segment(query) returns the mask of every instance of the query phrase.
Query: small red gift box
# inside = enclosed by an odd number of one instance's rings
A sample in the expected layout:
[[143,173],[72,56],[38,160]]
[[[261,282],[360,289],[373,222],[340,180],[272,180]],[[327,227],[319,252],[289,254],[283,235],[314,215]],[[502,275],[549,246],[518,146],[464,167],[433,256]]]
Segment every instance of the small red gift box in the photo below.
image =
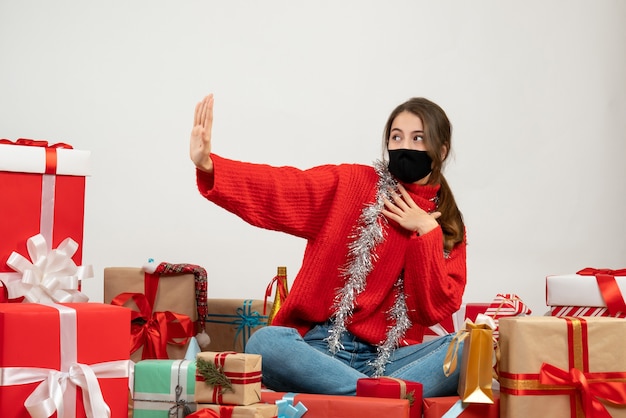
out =
[[54,416],[83,418],[87,416],[85,408],[91,408],[91,416],[104,417],[108,408],[111,413],[110,418],[126,418],[128,414],[129,379],[132,367],[128,353],[130,309],[97,303],[45,304],[7,304],[0,304],[0,416],[4,418],[29,418],[33,416],[43,416],[44,411],[50,411]]
[[67,144],[49,144],[45,141],[36,141],[20,139],[14,142],[7,140],[0,140],[0,202],[3,208],[0,222],[0,278],[6,282],[13,271],[5,262],[13,251],[23,255],[27,253],[27,239],[38,234],[42,234],[51,248],[57,248],[67,237],[78,243],[78,249],[71,259],[79,266],[82,261],[85,179],[90,171],[90,152],[75,150]]
[[423,386],[421,383],[388,377],[380,377],[378,378],[362,378],[357,380],[357,384],[356,395],[359,396],[385,398],[402,399],[409,399],[410,409],[410,418],[422,418],[422,402]]
[[[423,403],[423,418],[442,418],[447,412],[455,416],[461,418],[499,418],[499,394],[496,390],[494,393],[494,404],[472,403],[462,403],[459,396],[438,397],[424,398]],[[457,411],[459,413],[454,415]]]
[[307,410],[303,417],[307,418],[353,418],[378,417],[409,418],[409,401],[405,399],[377,398],[353,396],[345,396],[314,394],[287,394],[283,392],[261,391],[261,401],[268,403],[275,403],[282,400],[286,397],[295,404],[302,403]]

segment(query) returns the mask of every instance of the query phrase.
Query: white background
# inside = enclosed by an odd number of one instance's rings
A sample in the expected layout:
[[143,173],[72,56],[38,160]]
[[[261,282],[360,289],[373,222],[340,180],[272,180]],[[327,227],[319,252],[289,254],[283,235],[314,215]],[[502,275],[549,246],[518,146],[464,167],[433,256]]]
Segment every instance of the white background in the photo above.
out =
[[382,128],[391,109],[411,96],[425,96],[443,106],[454,125],[453,154],[445,171],[465,217],[469,236],[467,302],[488,302],[498,293],[516,293],[538,314],[545,314],[545,275],[572,273],[584,267],[626,268],[626,137],[626,2],[621,0],[431,1],[267,1],[59,0],[55,1],[1,0],[0,5],[0,137],[14,140],[21,137],[68,143],[92,153],[92,174],[87,181],[83,262],[94,266],[96,276],[82,285],[92,301],[102,300],[102,273],[105,266],[140,266],[149,258],[176,263],[198,263],[209,271],[209,297],[261,298],[278,265],[285,265],[292,280],[300,265],[305,242],[283,234],[256,229],[203,199],[196,190],[194,168],[188,157],[188,140],[195,104],[208,92],[215,92],[214,151],[228,158],[304,168],[323,163],[357,162],[369,164],[380,157]]

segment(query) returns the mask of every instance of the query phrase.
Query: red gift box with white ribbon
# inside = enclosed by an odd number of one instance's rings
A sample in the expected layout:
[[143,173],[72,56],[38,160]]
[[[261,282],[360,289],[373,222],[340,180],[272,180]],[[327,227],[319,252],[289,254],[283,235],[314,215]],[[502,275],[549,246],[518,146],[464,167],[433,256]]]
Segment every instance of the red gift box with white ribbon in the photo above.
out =
[[19,139],[15,141],[0,138],[0,203],[3,209],[0,218],[0,280],[6,284],[21,277],[6,262],[12,253],[28,254],[27,239],[40,234],[44,237],[49,250],[59,247],[68,237],[78,244],[71,258],[76,265],[82,265],[82,256],[84,217],[85,177],[90,175],[90,152],[72,149],[70,145],[62,143],[51,144],[46,141]]
[[129,358],[130,309],[97,303],[42,304],[5,303],[0,305],[0,416],[4,418],[22,418],[55,416],[61,418],[106,417],[109,410],[111,418],[126,418],[128,414],[128,394],[131,387],[132,363]]

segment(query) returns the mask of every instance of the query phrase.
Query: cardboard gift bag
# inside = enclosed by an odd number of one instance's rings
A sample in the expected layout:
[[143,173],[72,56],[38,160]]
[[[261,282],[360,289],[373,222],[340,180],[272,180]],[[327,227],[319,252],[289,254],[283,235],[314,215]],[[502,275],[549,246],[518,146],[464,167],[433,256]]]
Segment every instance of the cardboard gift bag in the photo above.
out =
[[458,351],[461,344],[463,344],[458,387],[458,393],[462,401],[468,403],[481,403],[494,404],[494,399],[492,385],[493,385],[495,350],[493,332],[495,324],[492,318],[485,315],[478,315],[476,323],[467,320],[465,328],[458,332],[450,343],[444,365],[444,375],[449,376],[456,368]]

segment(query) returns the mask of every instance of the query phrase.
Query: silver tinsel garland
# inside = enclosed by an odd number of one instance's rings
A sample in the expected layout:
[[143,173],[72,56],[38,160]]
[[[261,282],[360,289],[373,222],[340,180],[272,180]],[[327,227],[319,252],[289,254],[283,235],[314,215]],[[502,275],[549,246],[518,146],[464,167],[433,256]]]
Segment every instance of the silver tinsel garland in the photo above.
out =
[[[345,279],[345,285],[337,293],[334,300],[335,311],[329,331],[329,335],[326,339],[331,353],[336,354],[339,350],[344,348],[341,342],[341,337],[353,312],[357,296],[365,289],[367,277],[373,269],[373,265],[377,258],[375,247],[385,239],[382,223],[388,220],[380,213],[384,207],[384,198],[391,199],[391,194],[397,190],[397,184],[382,161],[375,161],[374,167],[379,177],[376,198],[374,202],[364,207],[353,235],[354,241],[349,245],[348,261],[341,274]],[[397,294],[395,303],[388,313],[388,318],[394,325],[389,327],[386,338],[379,346],[377,359],[371,363],[375,370],[375,376],[381,376],[393,350],[397,347],[400,340],[411,324],[408,318],[405,300],[402,275],[395,284]]]

